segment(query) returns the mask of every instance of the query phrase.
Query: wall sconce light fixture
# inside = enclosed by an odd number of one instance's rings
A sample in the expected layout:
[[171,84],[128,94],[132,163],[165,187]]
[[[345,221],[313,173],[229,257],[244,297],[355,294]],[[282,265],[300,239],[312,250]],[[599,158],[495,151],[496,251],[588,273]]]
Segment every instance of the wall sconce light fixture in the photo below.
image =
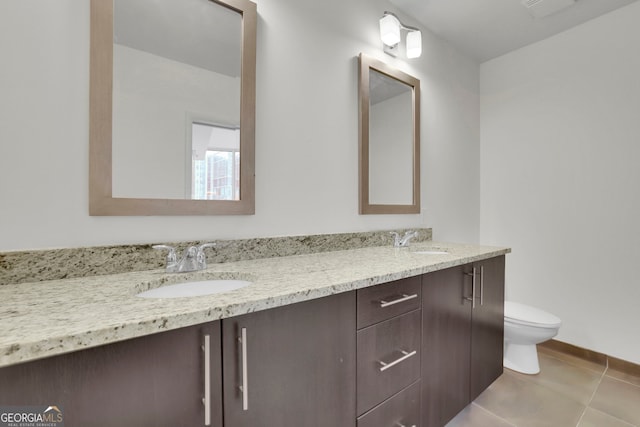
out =
[[421,31],[417,28],[404,25],[395,14],[385,11],[380,21],[380,36],[384,46],[384,52],[396,57],[397,49],[401,40],[401,30],[407,31],[406,42],[406,55],[409,59],[420,57],[422,52]]

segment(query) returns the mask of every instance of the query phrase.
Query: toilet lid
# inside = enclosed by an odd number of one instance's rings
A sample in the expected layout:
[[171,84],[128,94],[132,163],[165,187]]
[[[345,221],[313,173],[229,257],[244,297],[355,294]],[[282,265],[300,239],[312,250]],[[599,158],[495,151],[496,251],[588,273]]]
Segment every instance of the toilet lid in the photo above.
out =
[[511,301],[505,301],[505,307],[504,314],[505,318],[515,323],[526,324],[530,324],[548,327],[557,327],[561,325],[561,319],[554,315],[537,308]]

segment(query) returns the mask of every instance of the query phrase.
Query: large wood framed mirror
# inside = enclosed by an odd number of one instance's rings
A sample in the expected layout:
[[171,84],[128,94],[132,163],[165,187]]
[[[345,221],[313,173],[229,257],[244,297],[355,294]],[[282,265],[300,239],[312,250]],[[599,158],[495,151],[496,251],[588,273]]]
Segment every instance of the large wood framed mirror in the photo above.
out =
[[246,0],[91,0],[90,119],[89,215],[218,215],[251,214],[255,213],[255,97],[257,12],[255,3]]
[[420,212],[420,80],[396,69],[381,61],[360,53],[359,60],[359,201],[360,214],[411,214]]

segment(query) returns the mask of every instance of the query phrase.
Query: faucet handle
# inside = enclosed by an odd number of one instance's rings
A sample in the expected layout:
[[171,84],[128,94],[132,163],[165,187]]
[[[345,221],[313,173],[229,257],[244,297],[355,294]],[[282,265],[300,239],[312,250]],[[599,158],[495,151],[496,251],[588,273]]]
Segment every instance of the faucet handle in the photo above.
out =
[[409,241],[413,238],[418,236],[418,232],[415,230],[409,230],[404,233],[404,236],[400,237],[399,233],[395,232],[390,232],[394,237],[394,246],[397,247],[404,247],[409,246]]
[[153,245],[152,248],[156,250],[167,250],[169,251],[167,255],[167,263],[172,262],[177,262],[177,257],[175,248],[171,246],[165,245]]
[[388,232],[393,236],[393,242],[396,247],[398,246],[400,241],[400,237],[399,233],[398,233],[394,231],[390,231],[392,232]]
[[171,246],[165,245],[155,245],[151,247],[156,250],[168,250],[168,253],[166,257],[166,263],[165,270],[168,272],[172,272],[176,267],[178,262],[175,248]]
[[204,249],[216,246],[216,243],[206,243],[199,245],[197,248],[197,260],[198,268],[201,269],[205,269],[207,264],[206,263],[206,256],[204,252]]
[[216,245],[216,243],[215,242],[211,242],[209,243],[205,243],[198,246],[198,251],[202,251],[206,248],[211,247],[215,247]]

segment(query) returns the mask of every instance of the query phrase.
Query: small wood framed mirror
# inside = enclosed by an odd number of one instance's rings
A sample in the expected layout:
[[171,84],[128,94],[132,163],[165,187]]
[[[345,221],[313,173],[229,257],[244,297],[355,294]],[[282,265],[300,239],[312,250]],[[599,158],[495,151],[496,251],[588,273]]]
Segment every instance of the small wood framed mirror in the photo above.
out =
[[377,59],[361,54],[359,58],[359,204],[360,214],[411,214],[420,213],[420,80],[396,69]]

